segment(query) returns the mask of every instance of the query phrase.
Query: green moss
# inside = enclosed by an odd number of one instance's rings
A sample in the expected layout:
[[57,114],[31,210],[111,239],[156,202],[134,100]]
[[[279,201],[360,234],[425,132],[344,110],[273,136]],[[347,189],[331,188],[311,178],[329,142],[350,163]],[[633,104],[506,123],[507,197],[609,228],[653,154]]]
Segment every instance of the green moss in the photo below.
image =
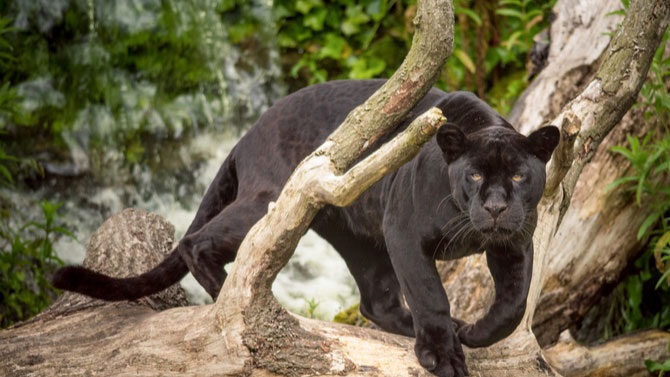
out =
[[361,304],[357,304],[335,315],[333,322],[347,324],[362,327],[369,327],[372,325],[371,322],[362,315],[359,310],[359,305]]

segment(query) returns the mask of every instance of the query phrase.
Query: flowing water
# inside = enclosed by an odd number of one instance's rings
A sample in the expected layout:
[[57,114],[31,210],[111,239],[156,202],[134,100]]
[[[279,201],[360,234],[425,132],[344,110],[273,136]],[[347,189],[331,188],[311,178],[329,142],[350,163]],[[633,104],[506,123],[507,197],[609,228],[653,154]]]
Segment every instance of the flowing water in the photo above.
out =
[[[70,56],[82,66],[103,70],[119,92],[124,111],[122,117],[103,104],[85,103],[62,134],[68,152],[66,158],[39,157],[47,173],[47,179],[29,194],[9,193],[28,218],[40,217],[34,203],[43,197],[63,204],[62,210],[64,226],[73,232],[77,240],[61,237],[54,245],[58,253],[67,264],[81,263],[88,240],[105,219],[127,207],[141,208],[161,215],[175,225],[177,240],[183,235],[194,216],[201,197],[234,144],[260,114],[285,93],[281,80],[269,2],[253,1],[247,11],[261,22],[257,43],[240,47],[229,42],[227,24],[213,11],[218,3],[208,0],[188,2],[164,0],[120,0],[113,2],[102,0],[69,1],[65,0],[14,0],[18,11],[14,26],[25,29],[35,22],[44,34],[60,22],[73,4],[85,8],[89,18],[89,35],[72,48]],[[203,51],[205,68],[216,72],[217,82],[160,104],[155,101],[158,85],[128,72],[109,68],[110,57],[99,37],[108,28],[131,34],[154,29],[167,3],[191,27],[197,27],[202,37],[197,47]],[[358,302],[357,288],[340,257],[328,244],[310,231],[301,241],[292,259],[276,279],[273,290],[279,301],[290,310],[302,314],[310,313],[319,318],[331,319],[334,314]],[[23,98],[22,108],[27,112],[44,106],[63,107],[67,94],[59,91],[54,84],[58,79],[45,74],[20,84],[17,91]],[[130,148],[123,149],[113,136],[120,130],[142,131],[139,150],[144,157],[141,163],[128,163]],[[201,304],[211,300],[190,275],[182,281],[192,303]]]
[[[61,236],[54,247],[67,264],[80,264],[84,257],[86,244],[92,234],[107,217],[127,207],[141,208],[160,215],[175,225],[177,240],[183,235],[194,217],[198,203],[196,199],[185,204],[172,191],[166,192],[141,190],[134,186],[122,185],[113,185],[101,187],[87,187],[82,195],[73,195],[63,192],[52,193],[54,200],[64,202],[63,211],[66,228],[73,229],[77,240]],[[305,315],[309,314],[310,302],[318,304],[312,315],[329,320],[338,312],[358,302],[358,290],[343,261],[332,247],[310,230],[301,240],[294,255],[275,280],[273,291],[278,300],[288,309],[296,313]],[[179,189],[184,195],[198,196],[189,191],[194,190],[203,193],[238,138],[225,132],[200,133],[176,152],[183,158],[194,156],[207,159],[203,164],[196,164],[194,175],[195,181],[191,183],[175,182],[183,186]],[[181,282],[193,304],[202,304],[211,302],[210,298],[190,274]],[[148,169],[139,169],[134,172],[144,187],[159,187],[163,185],[151,181],[158,178]],[[33,198],[37,199],[42,194],[38,192]]]

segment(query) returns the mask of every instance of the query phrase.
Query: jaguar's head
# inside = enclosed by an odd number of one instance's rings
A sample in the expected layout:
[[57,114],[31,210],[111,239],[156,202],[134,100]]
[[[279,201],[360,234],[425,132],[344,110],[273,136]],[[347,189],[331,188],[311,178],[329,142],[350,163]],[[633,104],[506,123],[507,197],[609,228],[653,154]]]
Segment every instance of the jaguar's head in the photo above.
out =
[[536,208],[542,196],[545,185],[545,166],[559,142],[559,132],[556,126],[546,126],[534,132],[527,137],[510,128],[498,126],[485,128],[479,131],[466,135],[455,124],[445,124],[438,133],[437,140],[447,163],[452,196],[455,203],[463,212],[468,214],[472,227],[490,241],[503,241],[519,234],[531,237],[536,218]]

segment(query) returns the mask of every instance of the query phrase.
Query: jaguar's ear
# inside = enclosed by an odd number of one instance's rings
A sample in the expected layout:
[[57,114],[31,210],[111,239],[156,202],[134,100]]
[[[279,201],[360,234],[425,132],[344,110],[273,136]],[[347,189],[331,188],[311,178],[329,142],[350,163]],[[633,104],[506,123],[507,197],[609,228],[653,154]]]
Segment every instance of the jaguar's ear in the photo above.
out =
[[436,137],[437,143],[443,152],[445,160],[450,163],[457,159],[465,150],[465,135],[457,125],[453,123],[446,123],[439,128]]
[[556,126],[550,125],[541,128],[535,131],[528,136],[530,143],[531,152],[542,161],[545,163],[549,161],[555,148],[556,148],[560,140],[560,132]]

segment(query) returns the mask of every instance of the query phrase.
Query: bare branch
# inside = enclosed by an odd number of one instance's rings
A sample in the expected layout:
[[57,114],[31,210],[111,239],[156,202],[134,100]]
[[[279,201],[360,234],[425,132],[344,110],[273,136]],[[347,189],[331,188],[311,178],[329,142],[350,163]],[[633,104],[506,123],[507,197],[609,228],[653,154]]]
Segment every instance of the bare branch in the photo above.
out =
[[429,140],[446,120],[438,108],[432,108],[411,122],[407,129],[350,169],[344,175],[321,175],[315,184],[314,191],[319,201],[339,206],[346,206],[352,203],[358,196],[388,173],[397,169],[416,155],[425,142]]

